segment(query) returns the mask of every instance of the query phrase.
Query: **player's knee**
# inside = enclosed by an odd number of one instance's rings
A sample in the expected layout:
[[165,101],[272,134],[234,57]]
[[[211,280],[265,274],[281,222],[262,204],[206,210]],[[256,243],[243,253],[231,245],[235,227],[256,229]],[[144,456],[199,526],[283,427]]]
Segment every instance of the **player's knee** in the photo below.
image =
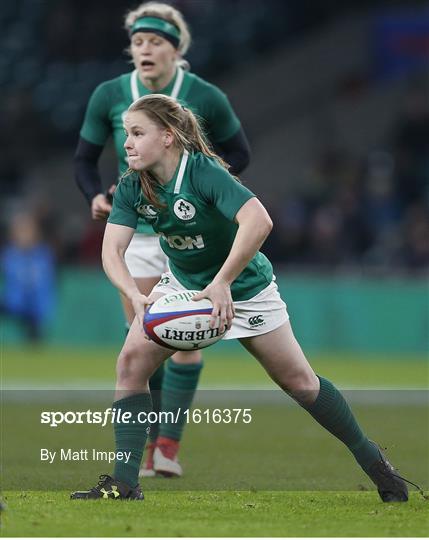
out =
[[290,375],[285,382],[284,389],[290,395],[298,402],[302,404],[312,403],[318,395],[319,389],[319,382],[317,377],[312,370],[305,370],[301,371],[298,371]]
[[135,378],[139,376],[139,365],[141,362],[137,354],[137,350],[133,348],[129,347],[124,347],[118,357],[116,368],[116,372],[117,380],[120,381],[127,380]]

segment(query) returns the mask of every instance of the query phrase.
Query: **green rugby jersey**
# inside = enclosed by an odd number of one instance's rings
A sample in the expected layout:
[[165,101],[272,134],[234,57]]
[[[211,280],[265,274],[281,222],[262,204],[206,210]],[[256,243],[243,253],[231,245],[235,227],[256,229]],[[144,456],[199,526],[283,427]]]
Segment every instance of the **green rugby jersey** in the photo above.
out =
[[[81,137],[93,144],[103,146],[112,134],[118,159],[119,177],[128,169],[127,157],[123,146],[126,138],[123,127],[123,116],[131,103],[140,97],[153,93],[142,84],[136,70],[100,84],[94,91],[89,101],[84,120],[80,133]],[[197,115],[208,138],[213,143],[220,143],[232,137],[240,128],[240,123],[231,106],[226,95],[218,88],[192,73],[186,72],[178,66],[175,75],[171,82],[163,89],[157,92],[162,94],[169,95],[179,100],[183,105],[188,107]],[[153,234],[152,228],[140,220],[136,231]]]
[[[211,282],[223,264],[230,252],[238,227],[234,220],[236,214],[243,204],[253,197],[253,193],[238,182],[221,166],[213,159],[198,152],[191,154],[185,152],[182,157],[171,181],[164,185],[157,186],[157,197],[167,207],[158,209],[151,205],[143,195],[138,175],[134,173],[126,177],[119,183],[114,195],[113,207],[108,222],[135,228],[140,218],[151,225],[155,231],[161,235],[160,241],[161,247],[169,259],[170,268],[175,277],[185,288],[201,290]],[[234,301],[246,300],[253,297],[270,284],[273,276],[271,262],[259,251],[231,285],[232,296]]]

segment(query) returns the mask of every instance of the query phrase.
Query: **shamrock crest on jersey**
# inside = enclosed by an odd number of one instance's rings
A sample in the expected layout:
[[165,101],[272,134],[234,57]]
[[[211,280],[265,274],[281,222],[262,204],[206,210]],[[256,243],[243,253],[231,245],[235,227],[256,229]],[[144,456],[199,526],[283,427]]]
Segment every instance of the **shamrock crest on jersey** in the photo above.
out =
[[191,203],[183,199],[178,199],[174,205],[173,210],[176,216],[180,219],[184,221],[189,221],[195,216],[196,212],[195,206]]

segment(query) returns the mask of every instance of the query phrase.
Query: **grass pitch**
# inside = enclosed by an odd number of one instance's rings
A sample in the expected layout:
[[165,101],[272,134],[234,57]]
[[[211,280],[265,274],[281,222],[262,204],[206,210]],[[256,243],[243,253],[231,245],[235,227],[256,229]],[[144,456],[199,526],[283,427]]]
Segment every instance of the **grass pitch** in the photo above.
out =
[[[49,465],[38,462],[37,450],[41,444],[29,425],[23,432],[15,430],[16,444],[5,452],[4,497],[9,509],[4,513],[2,535],[7,536],[377,536],[422,537],[429,535],[429,503],[413,490],[407,504],[383,504],[369,481],[346,448],[317,425],[300,408],[272,405],[257,408],[254,422],[248,426],[190,425],[186,431],[181,460],[186,474],[182,479],[147,479],[143,481],[146,501],[69,501],[69,493],[75,489],[87,489],[96,483],[98,474],[111,471],[107,465],[92,462]],[[356,406],[356,413],[368,432],[389,447],[388,455],[404,474],[427,488],[429,484],[427,425],[427,410],[421,406],[377,406]],[[101,448],[112,446],[111,430],[96,434],[88,428],[78,436],[75,426],[55,432],[55,440],[46,444],[52,448],[93,444]],[[12,424],[20,415],[9,421],[8,433],[12,432]]]
[[[0,419],[2,443],[2,487],[7,509],[2,515],[1,536],[332,536],[429,536],[429,503],[413,491],[408,504],[383,504],[347,449],[322,429],[301,408],[276,401],[246,404],[248,386],[273,387],[258,363],[239,349],[218,351],[215,347],[204,353],[206,363],[200,383],[207,388],[222,387],[241,389],[242,407],[252,406],[254,418],[250,425],[189,424],[184,438],[181,459],[185,472],[183,479],[151,479],[144,482],[146,501],[69,501],[69,492],[75,489],[85,489],[96,483],[98,474],[111,471],[107,465],[92,462],[41,464],[38,453],[43,444],[51,448],[92,446],[102,449],[113,448],[111,429],[94,430],[94,426],[63,426],[54,430],[38,423],[40,403],[32,398],[36,387],[95,389],[98,384],[113,387],[116,350],[4,350],[1,355],[0,372],[3,387],[20,388],[18,401],[4,402]],[[353,407],[358,419],[369,435],[388,448],[388,455],[401,472],[427,489],[429,485],[429,424],[427,400],[413,401],[416,391],[407,393],[400,391],[383,393],[371,392],[368,396],[389,396],[388,404],[381,399],[366,403],[361,398]],[[427,363],[416,357],[385,359],[378,357],[359,358],[351,355],[325,355],[311,359],[315,369],[344,388],[427,388]],[[85,410],[87,404],[81,401],[67,406],[72,410]],[[55,410],[56,404],[51,402],[49,410]],[[212,401],[208,406],[212,408],[219,405]]]
[[374,493],[336,492],[248,492],[244,491],[226,492],[150,492],[144,502],[134,501],[69,501],[67,492],[9,492],[5,495],[10,508],[4,515],[2,531],[3,536],[118,536],[122,537],[145,536],[189,537],[208,536],[376,536],[390,537],[425,536],[429,533],[427,503],[415,493],[407,504],[382,504]]

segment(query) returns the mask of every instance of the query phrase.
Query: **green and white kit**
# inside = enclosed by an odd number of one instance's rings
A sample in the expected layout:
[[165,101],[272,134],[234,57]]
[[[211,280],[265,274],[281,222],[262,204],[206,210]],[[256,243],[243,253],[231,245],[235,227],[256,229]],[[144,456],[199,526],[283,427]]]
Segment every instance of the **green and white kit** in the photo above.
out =
[[[198,152],[191,154],[185,151],[170,182],[156,187],[159,202],[165,207],[158,208],[148,202],[143,195],[138,175],[134,173],[123,179],[115,190],[113,208],[108,222],[135,228],[140,218],[150,225],[160,236],[161,247],[168,258],[171,272],[164,275],[155,290],[165,293],[185,289],[202,290],[211,282],[229,255],[238,227],[234,220],[238,211],[254,194],[234,179],[217,161]],[[243,335],[243,328],[237,329],[238,322],[243,323],[237,313],[235,327],[230,330],[228,337],[234,338],[265,333],[281,325],[288,318],[285,306],[279,295],[273,279],[272,263],[259,251],[232,284],[231,289],[234,305],[242,310],[247,320],[246,331],[251,332]],[[256,313],[252,306],[256,301]],[[262,302],[257,301],[258,294]]]
[[[131,103],[140,97],[153,93],[143,85],[136,70],[100,84],[90,98],[80,136],[93,144],[104,146],[109,137],[113,136],[116,153],[118,157],[118,176],[121,177],[128,167],[124,146],[125,136],[123,125],[123,117]],[[231,106],[226,95],[218,88],[197,76],[178,67],[172,81],[163,89],[156,92],[176,98],[185,106],[189,107],[197,116],[209,140],[214,143],[221,143],[236,134],[240,128],[240,123]],[[136,230],[136,234],[126,252],[126,262],[132,277],[152,277],[161,275],[167,265],[166,259],[159,247],[155,257],[154,252],[154,241],[148,240],[147,251],[141,249],[147,235],[155,237],[152,226],[140,218]],[[154,257],[151,263],[149,256]]]

